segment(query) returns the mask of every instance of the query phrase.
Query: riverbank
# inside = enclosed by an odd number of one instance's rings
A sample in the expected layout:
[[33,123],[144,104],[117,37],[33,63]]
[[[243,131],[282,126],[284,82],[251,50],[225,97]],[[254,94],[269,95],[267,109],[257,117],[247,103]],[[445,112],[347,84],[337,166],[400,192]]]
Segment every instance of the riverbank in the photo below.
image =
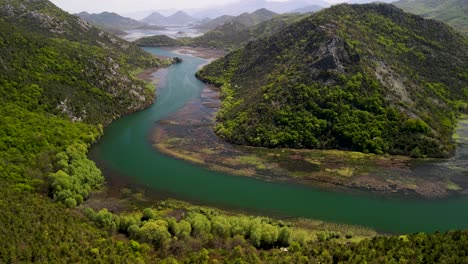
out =
[[[97,151],[91,151],[89,156],[98,166],[106,177],[106,185],[99,191],[94,191],[77,211],[83,213],[84,208],[90,208],[97,212],[104,208],[116,215],[140,215],[145,208],[152,208],[161,217],[171,217],[183,215],[190,211],[211,211],[223,216],[248,217],[252,218],[257,217],[262,218],[265,212],[256,210],[244,210],[237,208],[227,208],[221,209],[199,204],[192,200],[190,203],[170,198],[173,194],[156,191],[148,186],[131,180],[127,176],[112,169],[108,163],[100,159]],[[283,225],[294,228],[294,236],[300,236],[304,239],[303,243],[315,243],[324,234],[335,234],[334,241],[340,243],[358,242],[364,239],[370,239],[381,234],[371,228],[303,218],[285,217],[281,214],[275,217],[270,214],[266,214],[273,217],[271,221],[280,221]],[[148,69],[137,72],[135,76],[153,85],[166,84],[169,68],[160,68],[158,69]],[[177,54],[193,56],[201,56],[208,59],[215,59],[214,55],[219,56],[220,52],[203,49],[198,49],[191,51],[186,49],[177,50]],[[216,91],[203,91],[203,97],[209,98],[216,95]],[[116,239],[122,239],[121,235],[116,234]],[[207,106],[215,107],[208,102]]]
[[[441,198],[453,195],[466,194],[468,190],[468,182],[464,178],[468,173],[463,167],[463,157],[456,156],[450,159],[440,160],[419,160],[401,156],[379,155],[333,150],[310,150],[257,148],[232,145],[218,138],[214,132],[215,116],[220,106],[219,89],[206,85],[200,97],[193,99],[176,112],[158,122],[152,134],[151,144],[161,153],[221,172],[235,175],[252,177],[268,181],[301,183],[306,185],[339,191],[362,192],[369,192],[389,196],[416,196],[428,198]],[[194,51],[184,48],[184,52],[195,56],[200,51]],[[466,135],[460,125],[456,133]],[[457,169],[454,169],[454,163],[458,163]],[[429,170],[436,166],[434,172]]]

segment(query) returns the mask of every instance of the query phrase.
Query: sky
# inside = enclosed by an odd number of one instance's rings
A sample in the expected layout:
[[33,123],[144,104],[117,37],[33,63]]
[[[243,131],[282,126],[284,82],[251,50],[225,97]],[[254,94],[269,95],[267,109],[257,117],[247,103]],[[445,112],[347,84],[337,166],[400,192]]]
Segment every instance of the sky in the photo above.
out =
[[57,6],[71,13],[75,13],[83,11],[94,12],[111,11],[121,13],[136,11],[141,11],[147,9],[179,9],[198,8],[202,8],[210,6],[221,5],[229,3],[236,2],[236,0],[162,0],[87,0],[50,0]]
[[[178,9],[204,8],[211,6],[217,6],[236,2],[239,0],[50,0],[56,5],[62,9],[71,13],[77,13],[83,11],[94,13],[108,11],[119,13],[128,13],[136,11],[151,10]],[[268,0],[270,1],[283,2],[288,0]],[[331,2],[341,1],[339,0],[328,0]]]

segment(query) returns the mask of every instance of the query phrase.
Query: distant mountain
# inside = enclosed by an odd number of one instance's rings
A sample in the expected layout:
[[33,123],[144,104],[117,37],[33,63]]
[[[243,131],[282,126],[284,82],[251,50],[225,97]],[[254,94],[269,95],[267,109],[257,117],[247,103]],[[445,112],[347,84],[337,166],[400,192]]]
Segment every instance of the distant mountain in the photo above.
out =
[[98,14],[91,14],[86,12],[82,12],[77,14],[81,18],[91,24],[107,32],[120,35],[125,34],[124,30],[145,29],[165,29],[162,27],[152,25],[129,18],[121,16],[115,13],[105,12]]
[[311,5],[307,6],[293,10],[289,13],[299,13],[303,14],[308,13],[313,13],[318,11],[324,8],[323,6],[315,5]]
[[273,18],[277,13],[268,10],[264,8],[263,8],[250,13],[244,13],[233,19],[233,22],[236,22],[244,25],[248,27],[251,27],[269,19]]
[[144,22],[155,25],[169,26],[170,25],[187,25],[196,22],[198,19],[195,18],[182,11],[179,11],[167,17],[166,17],[161,14],[157,12],[154,12],[150,15],[142,20],[142,22]]
[[330,3],[322,0],[294,0],[279,2],[281,1],[255,0],[240,0],[226,5],[222,5],[215,8],[211,8],[199,10],[195,10],[191,11],[191,15],[198,18],[202,18],[207,17],[214,18],[218,17],[222,14],[226,15],[237,16],[241,14],[246,12],[250,13],[256,10],[264,8],[280,14],[290,12],[297,9],[312,5],[316,5],[324,7],[330,6]]
[[[235,16],[224,15],[220,17],[214,19],[203,24],[198,25],[197,28],[207,30],[213,30],[224,25],[224,24],[231,23],[238,24],[242,25],[246,27],[251,27],[256,25],[264,21],[268,20],[279,14],[263,8],[255,11],[251,13],[244,13],[238,16],[234,17]],[[227,28],[224,30],[228,30]]]
[[468,81],[466,77],[468,46],[465,39],[443,23],[407,13],[390,4],[376,4],[356,5],[342,4],[320,11],[267,36],[252,41],[202,69],[197,75],[202,80],[220,86],[222,90],[222,107],[218,114],[216,131],[219,136],[233,143],[252,146],[338,149],[377,153],[403,154],[418,157],[424,156],[443,157],[453,154],[455,147],[452,137],[459,109],[468,102]]
[[155,25],[165,25],[166,23],[166,17],[161,14],[158,12],[154,12],[140,21]]
[[408,12],[423,16],[423,17],[435,19],[446,23],[461,32],[463,35],[468,36],[468,0],[401,0],[393,3],[396,6]]
[[266,9],[260,9],[250,14],[246,13],[236,17],[223,17],[229,21],[207,32],[201,36],[195,38],[169,39],[163,36],[155,36],[142,38],[136,41],[136,44],[143,46],[178,46],[185,45],[189,46],[213,48],[229,50],[239,47],[250,40],[273,33],[304,17],[296,14],[279,15]]
[[224,15],[222,16],[221,16],[201,24],[197,26],[197,28],[205,30],[212,30],[228,22],[231,22],[235,17],[236,16]]
[[198,20],[199,19],[194,18],[186,13],[182,11],[179,11],[166,18],[166,20],[168,24],[166,25],[186,25],[194,22]]

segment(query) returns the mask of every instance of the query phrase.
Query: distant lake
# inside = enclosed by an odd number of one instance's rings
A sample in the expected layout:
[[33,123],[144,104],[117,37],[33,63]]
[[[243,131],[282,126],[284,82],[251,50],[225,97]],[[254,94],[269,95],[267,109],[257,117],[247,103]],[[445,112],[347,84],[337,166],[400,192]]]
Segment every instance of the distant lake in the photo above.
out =
[[195,29],[190,26],[164,26],[167,28],[164,30],[132,30],[126,31],[127,35],[122,37],[126,40],[131,41],[136,40],[140,38],[149,36],[158,35],[166,35],[173,38],[192,37],[197,37],[203,34],[197,29]]

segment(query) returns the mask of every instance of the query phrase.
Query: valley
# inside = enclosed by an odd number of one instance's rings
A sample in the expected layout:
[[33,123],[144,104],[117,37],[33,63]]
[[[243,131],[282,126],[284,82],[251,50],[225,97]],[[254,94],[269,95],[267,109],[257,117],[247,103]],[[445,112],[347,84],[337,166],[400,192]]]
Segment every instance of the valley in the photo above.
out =
[[[0,212],[0,263],[379,263],[465,263],[468,243],[468,121],[467,48],[459,12],[447,19],[447,12],[460,2],[431,6],[431,11],[419,14],[445,22],[437,22],[406,13],[390,4],[338,4],[309,0],[224,2],[200,7],[194,2],[129,3],[115,0],[112,4],[88,0],[77,2],[58,0],[0,0]],[[397,3],[414,14],[429,9],[417,0]]]

